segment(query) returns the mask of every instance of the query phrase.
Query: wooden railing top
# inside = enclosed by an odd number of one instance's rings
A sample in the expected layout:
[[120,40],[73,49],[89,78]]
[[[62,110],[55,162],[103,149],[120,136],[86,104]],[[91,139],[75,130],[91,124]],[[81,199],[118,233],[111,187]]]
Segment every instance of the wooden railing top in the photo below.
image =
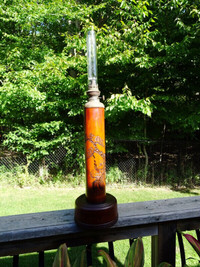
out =
[[73,209],[18,215],[0,217],[0,255],[12,255],[21,253],[51,249],[56,248],[62,243],[66,242],[70,246],[75,246],[85,244],[102,242],[107,241],[111,241],[140,236],[151,235],[157,235],[158,231],[158,224],[173,221],[178,221],[180,225],[191,219],[200,218],[200,196],[193,197],[189,197],[161,200],[138,202],[122,204],[118,204],[119,220],[113,227],[101,230],[102,231],[89,230],[85,230],[78,227],[74,222],[74,211]]

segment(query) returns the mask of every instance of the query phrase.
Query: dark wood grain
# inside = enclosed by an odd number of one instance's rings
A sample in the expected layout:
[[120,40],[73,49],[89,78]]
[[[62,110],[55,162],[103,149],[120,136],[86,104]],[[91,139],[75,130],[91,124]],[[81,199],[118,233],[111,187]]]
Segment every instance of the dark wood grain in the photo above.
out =
[[173,222],[164,222],[159,224],[158,229],[158,263],[166,262],[172,264],[170,265],[175,266],[176,246],[176,222],[172,221]]

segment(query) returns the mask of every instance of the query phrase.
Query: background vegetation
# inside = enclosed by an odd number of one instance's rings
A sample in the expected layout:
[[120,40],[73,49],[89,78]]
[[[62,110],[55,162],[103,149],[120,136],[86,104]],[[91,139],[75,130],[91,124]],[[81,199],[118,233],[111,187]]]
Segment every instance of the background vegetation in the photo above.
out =
[[84,158],[83,137],[83,106],[86,101],[87,79],[86,52],[86,34],[92,25],[97,32],[99,84],[101,94],[105,96],[107,151],[111,153],[127,151],[129,149],[121,145],[114,140],[140,140],[139,149],[145,158],[144,175],[147,176],[148,156],[147,145],[149,140],[191,140],[199,141],[200,107],[199,103],[200,97],[199,93],[200,83],[199,75],[200,55],[200,2],[196,0],[191,1],[185,0],[128,0],[108,0],[98,1],[82,0],[78,1],[52,0],[4,0],[0,5],[0,128],[3,145],[10,149],[27,155],[28,160],[38,159],[42,163],[44,157],[60,146],[64,146],[68,155],[66,164],[73,170],[82,170]]

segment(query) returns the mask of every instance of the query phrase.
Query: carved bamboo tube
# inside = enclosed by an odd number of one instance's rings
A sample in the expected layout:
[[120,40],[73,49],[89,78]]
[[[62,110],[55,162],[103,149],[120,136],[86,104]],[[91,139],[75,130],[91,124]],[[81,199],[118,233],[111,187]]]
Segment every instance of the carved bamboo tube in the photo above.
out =
[[85,111],[85,137],[86,175],[86,195],[88,202],[93,203],[100,203],[104,202],[106,197],[105,182],[106,171],[105,158],[105,130],[104,107],[93,107],[87,108],[86,106]]

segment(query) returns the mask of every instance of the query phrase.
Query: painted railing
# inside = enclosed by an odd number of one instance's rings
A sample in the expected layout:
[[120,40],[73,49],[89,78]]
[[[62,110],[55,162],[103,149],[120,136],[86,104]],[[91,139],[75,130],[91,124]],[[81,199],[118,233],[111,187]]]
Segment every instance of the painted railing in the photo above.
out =
[[156,266],[162,261],[168,262],[175,266],[176,248],[176,236],[177,230],[181,231],[188,230],[195,230],[200,228],[200,196],[190,197],[172,199],[130,203],[122,204],[118,204],[119,220],[113,227],[100,230],[84,230],[78,227],[74,222],[74,209],[55,211],[0,217],[0,256],[13,256],[13,266],[18,266],[18,255],[33,252],[39,252],[39,267],[44,266],[44,251],[52,249],[58,248],[60,244],[65,243],[70,247],[86,245],[88,254],[88,265],[92,260],[90,252],[93,244],[104,242],[108,242],[110,255],[114,258],[114,251],[113,242],[117,240],[129,239],[131,243],[134,238],[146,236],[151,236],[152,267]]

